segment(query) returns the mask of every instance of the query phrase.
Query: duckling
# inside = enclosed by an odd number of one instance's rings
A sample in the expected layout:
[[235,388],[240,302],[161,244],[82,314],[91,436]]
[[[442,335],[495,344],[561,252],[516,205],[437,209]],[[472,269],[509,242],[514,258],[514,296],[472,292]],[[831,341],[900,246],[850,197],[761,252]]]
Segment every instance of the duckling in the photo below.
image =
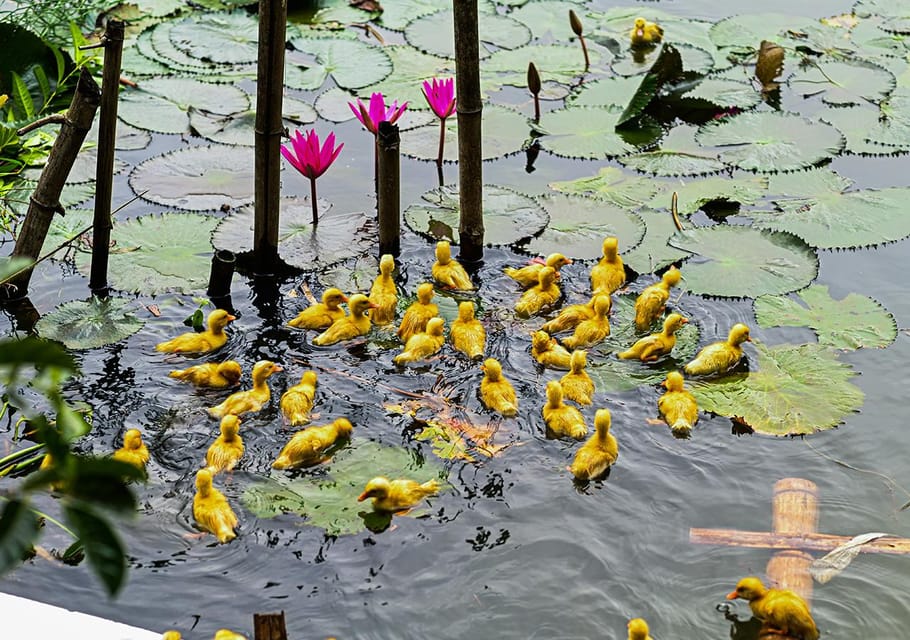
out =
[[248,390],[235,392],[226,398],[223,402],[216,406],[208,409],[208,413],[214,418],[222,418],[226,415],[230,414],[239,416],[245,413],[259,411],[270,399],[271,395],[267,380],[274,372],[283,371],[282,367],[270,361],[262,360],[255,364],[252,371],[252,388]]
[[576,327],[573,335],[562,340],[563,345],[570,349],[581,349],[593,346],[601,341],[610,334],[610,327],[608,315],[612,306],[612,302],[609,295],[598,294],[595,298],[594,307],[595,314],[593,318],[583,321]]
[[425,359],[437,353],[442,347],[444,343],[444,320],[439,317],[429,319],[425,331],[414,335],[409,338],[402,352],[394,357],[394,362],[399,365]]
[[236,538],[235,528],[238,524],[238,520],[224,495],[211,484],[213,476],[210,470],[203,468],[197,472],[195,481],[196,491],[193,501],[193,515],[199,528],[215,535],[222,544]]
[[222,309],[216,309],[209,314],[207,321],[207,329],[201,333],[189,332],[180,335],[168,341],[162,342],[156,345],[155,349],[160,352],[181,353],[206,353],[222,347],[227,342],[227,335],[224,330],[228,323],[236,319],[233,315]]
[[630,619],[627,625],[628,633],[628,640],[653,640],[649,634],[649,628],[645,620],[641,618]]
[[340,418],[327,425],[309,427],[294,434],[281,451],[271,467],[277,469],[287,469],[318,464],[328,459],[325,452],[335,445],[339,440],[350,438],[354,427],[347,418]]
[[128,463],[144,471],[150,457],[148,449],[142,440],[141,433],[138,429],[130,429],[125,432],[123,440],[123,447],[116,450],[113,454],[113,459]]
[[696,400],[690,392],[684,389],[684,378],[678,371],[671,371],[667,376],[666,380],[662,383],[667,390],[658,400],[658,408],[661,415],[670,427],[674,435],[685,437],[688,436],[698,419],[698,410]]
[[329,327],[336,321],[345,317],[345,312],[339,305],[349,300],[340,289],[333,287],[327,289],[323,294],[321,303],[314,304],[302,310],[295,318],[288,322],[289,326],[301,329],[308,329],[323,330]]
[[502,375],[502,370],[500,362],[493,358],[487,358],[481,366],[484,375],[480,385],[480,393],[483,404],[489,409],[497,412],[506,417],[516,416],[518,401],[513,385]]
[[311,370],[303,373],[299,383],[289,388],[280,398],[280,407],[283,415],[288,424],[295,426],[303,425],[310,421],[310,413],[313,407],[317,383],[317,374]]
[[239,634],[228,629],[220,629],[214,634],[213,640],[247,640],[246,636]]
[[635,326],[638,331],[645,331],[663,314],[670,292],[670,288],[678,284],[682,273],[674,266],[666,271],[659,282],[645,288],[638,297],[635,304]]
[[483,357],[486,338],[486,332],[484,326],[475,317],[475,306],[473,302],[464,301],[459,304],[458,310],[459,316],[452,323],[450,329],[450,338],[455,349],[463,353],[473,360]]
[[173,630],[168,630],[163,633],[161,640],[182,640],[182,636],[179,631]]
[[738,322],[730,330],[727,340],[713,343],[703,348],[692,361],[685,365],[684,372],[690,375],[708,375],[721,373],[735,366],[739,361],[743,354],[741,346],[743,342],[751,341],[749,326]]
[[350,299],[348,304],[350,311],[350,315],[334,322],[330,327],[313,339],[314,344],[322,346],[331,345],[341,341],[348,340],[367,335],[371,328],[371,319],[366,315],[367,309],[375,309],[376,305],[363,294],[354,294]]
[[609,432],[611,424],[611,415],[608,409],[603,408],[598,410],[595,415],[595,434],[582,445],[576,453],[570,468],[575,478],[581,481],[591,480],[600,476],[615,462],[618,456],[618,444],[614,436]]
[[602,249],[603,256],[590,272],[590,278],[592,289],[595,295],[599,293],[612,294],[626,283],[626,275],[622,259],[618,254],[618,239],[612,236],[604,239]]
[[542,410],[543,418],[548,429],[557,437],[567,436],[576,439],[583,439],[587,434],[588,430],[583,416],[578,409],[563,402],[563,390],[560,382],[551,379],[546,386],[547,401]]
[[358,498],[359,503],[371,497],[373,509],[377,511],[396,512],[409,509],[417,504],[426,497],[437,495],[439,488],[438,480],[432,479],[422,484],[410,479],[397,479],[391,481],[384,477],[375,477],[368,482],[363,492]]
[[397,289],[392,275],[395,265],[393,256],[385,253],[381,258],[379,263],[380,273],[370,288],[369,300],[377,306],[371,314],[371,321],[377,325],[386,325],[394,322],[397,303]]
[[551,335],[557,333],[570,330],[576,327],[582,322],[594,317],[594,300],[597,294],[590,299],[588,303],[571,305],[564,308],[560,311],[557,317],[544,323],[541,329]]
[[676,333],[684,324],[688,323],[688,319],[677,313],[671,313],[664,320],[662,331],[649,335],[638,340],[627,350],[616,354],[621,359],[639,359],[643,362],[653,362],[670,353],[676,344]]
[[443,240],[437,243],[435,252],[436,261],[432,266],[431,272],[434,279],[437,283],[446,288],[461,290],[471,290],[475,288],[463,266],[451,257],[450,242]]
[[806,603],[800,596],[789,590],[766,588],[759,578],[753,576],[741,579],[734,590],[725,597],[729,600],[739,598],[747,600],[754,616],[764,622],[763,627],[785,636],[790,636],[804,640],[818,640],[819,633]]
[[543,366],[555,369],[562,369],[566,370],[570,369],[570,353],[552,337],[544,331],[537,331],[532,334],[532,344],[531,353],[534,358]]
[[417,300],[411,304],[405,312],[397,333],[400,339],[406,343],[410,337],[419,332],[423,332],[429,319],[439,314],[438,306],[431,302],[434,295],[434,289],[432,283],[421,283],[417,289]]
[[529,288],[539,283],[539,272],[545,266],[551,267],[558,273],[562,266],[572,264],[572,260],[559,253],[553,253],[546,257],[546,261],[533,261],[532,263],[520,268],[504,267],[504,273],[517,282],[525,289]]
[[207,450],[205,461],[207,469],[214,475],[223,471],[232,471],[244,453],[243,440],[239,434],[240,420],[235,415],[227,414],[220,421],[220,434]]
[[192,384],[199,387],[224,388],[237,384],[242,376],[242,370],[240,364],[233,360],[227,360],[220,363],[206,363],[189,367],[185,369],[169,371],[169,377]]
[[655,23],[647,22],[643,17],[637,17],[634,23],[634,27],[630,30],[630,38],[632,46],[636,46],[649,45],[661,42],[664,31],[662,27]]
[[570,372],[564,375],[560,380],[565,397],[578,403],[584,405],[588,405],[592,404],[592,397],[595,390],[593,381],[585,370],[587,362],[586,351],[582,350],[576,350],[571,353],[570,360]]
[[545,266],[538,273],[539,281],[537,285],[525,291],[515,305],[515,311],[520,318],[528,318],[556,304],[561,295],[561,291],[555,283],[557,274],[554,268]]

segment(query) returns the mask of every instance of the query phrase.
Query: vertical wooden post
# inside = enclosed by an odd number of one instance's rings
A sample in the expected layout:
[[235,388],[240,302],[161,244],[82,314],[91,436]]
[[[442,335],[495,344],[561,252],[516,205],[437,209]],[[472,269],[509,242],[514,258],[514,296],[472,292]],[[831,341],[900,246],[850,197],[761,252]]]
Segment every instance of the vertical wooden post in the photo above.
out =
[[453,0],[454,18],[454,28],[458,138],[460,217],[459,229],[460,261],[467,262],[482,260],[483,255],[484,233],[482,191],[483,186],[482,163],[482,104],[480,86],[477,0]]
[[102,297],[108,294],[107,273],[112,223],[111,216],[111,204],[119,90],[124,31],[124,22],[117,20],[111,20],[107,22],[102,42],[104,46],[104,55],[97,154],[92,253],[91,269],[89,287],[93,294]]
[[209,281],[207,289],[207,295],[214,298],[220,298],[230,295],[231,283],[234,271],[236,260],[234,253],[226,250],[216,250],[213,255],[211,265]]
[[[818,493],[816,484],[803,478],[783,478],[775,483],[773,492],[772,533],[777,534],[798,536],[818,533]],[[766,571],[767,575],[782,588],[792,590],[803,598],[807,603],[811,603],[813,585],[811,576],[808,570],[813,558],[809,553],[796,549],[788,549],[776,553],[767,564]]]
[[255,158],[254,251],[257,268],[269,273],[278,264],[278,238],[280,211],[280,147],[283,130],[282,111],[287,11],[287,0],[259,0],[259,37],[255,134]]
[[390,254],[397,257],[400,251],[400,142],[399,127],[386,121],[379,122],[377,138],[377,158],[378,162],[377,177],[377,190],[379,233],[379,255]]
[[254,614],[254,636],[255,640],[288,640],[285,622],[284,610],[277,614]]

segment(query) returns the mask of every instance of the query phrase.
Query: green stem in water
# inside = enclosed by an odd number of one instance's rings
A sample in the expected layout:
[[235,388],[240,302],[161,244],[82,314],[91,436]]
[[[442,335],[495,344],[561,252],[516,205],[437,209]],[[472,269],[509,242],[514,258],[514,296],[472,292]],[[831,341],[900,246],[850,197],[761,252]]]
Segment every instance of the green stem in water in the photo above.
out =
[[445,119],[440,119],[440,132],[438,150],[437,161],[436,159],[437,166],[441,169],[443,161],[444,148],[445,136]]
[[44,444],[42,443],[30,446],[12,453],[0,459],[0,467],[3,467],[13,463],[21,458],[44,448]]

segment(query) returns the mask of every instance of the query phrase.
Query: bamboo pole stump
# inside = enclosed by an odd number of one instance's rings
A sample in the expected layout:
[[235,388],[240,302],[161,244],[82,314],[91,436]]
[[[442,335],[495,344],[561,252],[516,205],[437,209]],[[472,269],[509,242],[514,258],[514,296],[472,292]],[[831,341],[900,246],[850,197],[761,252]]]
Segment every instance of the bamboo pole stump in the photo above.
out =
[[254,614],[254,636],[255,640],[288,640],[286,628],[284,610],[277,614]]
[[383,121],[378,124],[378,133],[376,139],[377,179],[377,203],[379,227],[379,255],[390,254],[397,257],[400,252],[400,139],[399,126]]

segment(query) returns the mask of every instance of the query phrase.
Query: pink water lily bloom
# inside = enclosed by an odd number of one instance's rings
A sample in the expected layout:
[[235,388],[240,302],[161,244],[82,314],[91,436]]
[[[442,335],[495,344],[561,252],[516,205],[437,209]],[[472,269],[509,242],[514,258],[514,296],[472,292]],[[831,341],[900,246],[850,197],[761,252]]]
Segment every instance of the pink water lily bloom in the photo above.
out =
[[406,102],[399,106],[397,101],[393,101],[390,106],[386,107],[384,95],[380,92],[371,93],[368,109],[359,98],[355,103],[351,102],[347,104],[357,118],[364,126],[369,131],[375,135],[378,131],[379,124],[384,121],[394,124],[406,110],[408,103]]
[[309,178],[311,183],[311,197],[313,216],[313,225],[318,223],[316,192],[316,179],[323,175],[337,158],[344,146],[343,142],[335,149],[335,138],[334,133],[329,133],[321,147],[319,137],[315,130],[310,130],[303,134],[297,129],[291,137],[291,145],[282,145],[280,149],[283,157],[303,175]]
[[450,116],[455,110],[456,103],[454,85],[454,78],[450,78],[442,80],[435,78],[431,81],[424,81],[423,86],[423,93],[429,105],[434,112],[440,119],[444,120]]

